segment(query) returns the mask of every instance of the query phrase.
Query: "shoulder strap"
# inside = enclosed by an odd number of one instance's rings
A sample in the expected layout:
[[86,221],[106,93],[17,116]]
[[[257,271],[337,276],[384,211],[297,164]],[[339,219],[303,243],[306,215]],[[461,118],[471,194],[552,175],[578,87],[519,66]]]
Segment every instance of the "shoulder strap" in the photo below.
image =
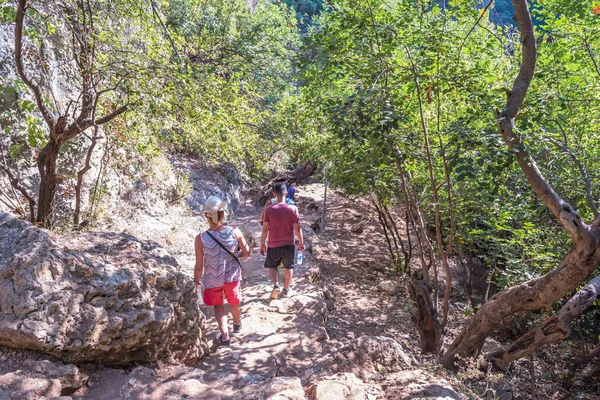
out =
[[208,231],[205,232],[224,250],[235,260],[240,267],[241,269],[241,264],[238,258],[230,251],[218,240]]

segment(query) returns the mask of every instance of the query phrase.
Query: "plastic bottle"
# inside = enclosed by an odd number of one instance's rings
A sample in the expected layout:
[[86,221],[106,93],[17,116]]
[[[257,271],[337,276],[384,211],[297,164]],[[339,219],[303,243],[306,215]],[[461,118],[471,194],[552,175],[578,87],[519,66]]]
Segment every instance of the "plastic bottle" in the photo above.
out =
[[299,249],[298,248],[297,255],[297,265],[301,265],[303,261],[303,255],[301,250]]

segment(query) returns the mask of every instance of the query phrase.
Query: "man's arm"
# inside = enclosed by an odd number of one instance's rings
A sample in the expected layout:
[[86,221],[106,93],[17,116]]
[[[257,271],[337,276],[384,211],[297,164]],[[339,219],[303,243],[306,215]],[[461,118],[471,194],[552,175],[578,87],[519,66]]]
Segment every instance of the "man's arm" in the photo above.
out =
[[202,275],[203,271],[203,245],[200,234],[195,238],[195,251],[196,259],[194,271],[194,283],[197,288],[200,284],[200,279]]
[[263,224],[262,229],[261,239],[260,246],[260,254],[265,256],[266,252],[266,242],[268,235],[270,223],[265,221]]
[[246,258],[250,257],[250,248],[243,235],[241,231],[237,228],[235,228],[233,233],[236,238],[238,242],[238,245],[241,251],[238,255],[239,258]]
[[271,204],[271,199],[267,200],[262,210],[261,215],[259,219],[259,223],[262,225],[264,221],[266,211],[267,207]]
[[300,250],[304,251],[305,247],[304,246],[303,237],[303,233],[299,222],[294,224],[294,229],[299,242],[298,247]]

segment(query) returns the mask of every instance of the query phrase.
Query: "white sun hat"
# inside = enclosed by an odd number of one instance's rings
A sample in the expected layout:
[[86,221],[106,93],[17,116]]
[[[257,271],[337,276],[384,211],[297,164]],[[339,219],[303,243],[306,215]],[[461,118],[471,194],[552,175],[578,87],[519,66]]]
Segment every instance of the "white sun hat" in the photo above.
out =
[[215,196],[210,196],[206,201],[202,213],[207,214],[207,217],[212,219],[215,224],[218,223],[218,211],[224,211],[223,208],[225,207],[226,203],[222,201],[219,197]]

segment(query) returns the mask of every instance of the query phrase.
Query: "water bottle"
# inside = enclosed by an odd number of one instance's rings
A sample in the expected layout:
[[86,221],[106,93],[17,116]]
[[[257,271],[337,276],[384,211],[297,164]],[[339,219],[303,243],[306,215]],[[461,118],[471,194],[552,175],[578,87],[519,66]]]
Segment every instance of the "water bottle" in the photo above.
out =
[[297,255],[297,265],[301,265],[303,261],[303,255],[301,250],[299,249],[298,248]]

